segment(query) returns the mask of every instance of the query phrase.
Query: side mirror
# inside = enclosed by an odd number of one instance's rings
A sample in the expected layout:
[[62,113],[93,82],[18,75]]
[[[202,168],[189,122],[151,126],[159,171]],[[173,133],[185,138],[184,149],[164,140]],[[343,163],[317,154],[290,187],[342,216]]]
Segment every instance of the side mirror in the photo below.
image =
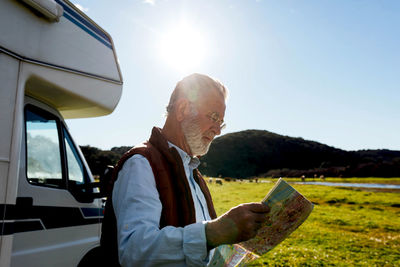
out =
[[112,177],[114,170],[114,166],[110,165],[107,165],[103,175],[100,176],[100,193],[104,195],[101,197],[107,197],[111,192],[113,187],[112,182]]

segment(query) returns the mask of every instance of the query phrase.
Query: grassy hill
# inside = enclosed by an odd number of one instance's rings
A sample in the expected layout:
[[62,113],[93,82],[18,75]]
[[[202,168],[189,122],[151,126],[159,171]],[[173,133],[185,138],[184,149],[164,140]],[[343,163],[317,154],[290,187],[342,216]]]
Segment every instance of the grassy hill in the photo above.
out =
[[376,150],[346,151],[316,142],[277,134],[260,130],[247,130],[224,135],[215,139],[210,148],[209,153],[201,158],[202,164],[200,169],[205,175],[215,176],[245,178],[255,176],[299,176],[303,175],[310,176],[316,175],[335,176],[372,176],[395,177],[400,175],[400,151]]
[[[202,164],[200,168],[203,174],[215,177],[219,176],[226,177],[245,178],[257,176],[288,177],[299,177],[303,175],[310,177],[321,175],[335,177],[400,177],[400,151],[382,150],[372,150],[346,151],[313,141],[279,135],[271,132],[259,130],[247,130],[224,135],[215,139],[210,148],[209,153],[201,158]],[[120,158],[131,146],[115,147],[108,151],[104,151],[94,147],[86,146],[81,146],[82,151],[93,173],[99,175],[103,173],[107,165],[115,165]]]

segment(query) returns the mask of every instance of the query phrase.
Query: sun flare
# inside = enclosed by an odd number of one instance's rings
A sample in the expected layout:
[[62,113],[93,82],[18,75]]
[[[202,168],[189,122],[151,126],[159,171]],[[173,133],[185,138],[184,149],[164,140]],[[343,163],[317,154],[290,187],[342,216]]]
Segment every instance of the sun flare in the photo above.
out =
[[187,25],[181,25],[171,30],[166,32],[162,35],[159,48],[161,56],[166,63],[171,66],[181,71],[188,71],[198,66],[203,60],[205,55],[206,49],[206,45],[205,40],[202,34],[198,31],[191,27]]

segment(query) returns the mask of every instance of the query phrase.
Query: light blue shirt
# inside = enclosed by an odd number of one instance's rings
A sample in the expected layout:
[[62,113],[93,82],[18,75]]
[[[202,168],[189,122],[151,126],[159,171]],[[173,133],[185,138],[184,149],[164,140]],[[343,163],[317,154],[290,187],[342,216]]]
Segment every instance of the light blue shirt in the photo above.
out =
[[197,168],[200,163],[199,158],[192,158],[185,152],[171,143],[168,145],[175,147],[181,157],[192,195],[196,214],[196,223],[181,227],[167,226],[161,229],[159,225],[162,208],[152,169],[147,159],[141,155],[135,155],[126,161],[119,173],[118,178],[115,183],[112,196],[114,209],[117,220],[119,259],[122,266],[205,266],[208,262],[208,255],[205,232],[205,222],[211,220],[203,193],[193,177],[193,169]]

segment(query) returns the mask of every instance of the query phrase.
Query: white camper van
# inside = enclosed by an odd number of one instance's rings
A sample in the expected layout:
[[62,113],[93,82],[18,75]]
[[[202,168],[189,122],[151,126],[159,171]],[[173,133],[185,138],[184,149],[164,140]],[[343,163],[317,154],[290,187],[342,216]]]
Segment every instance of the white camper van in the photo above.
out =
[[74,142],[63,119],[101,116],[111,113],[118,103],[122,92],[122,79],[112,39],[105,31],[67,0],[0,0],[0,266],[77,266],[90,260],[99,245],[102,211],[102,203],[98,189],[93,186],[93,177],[78,146]]

